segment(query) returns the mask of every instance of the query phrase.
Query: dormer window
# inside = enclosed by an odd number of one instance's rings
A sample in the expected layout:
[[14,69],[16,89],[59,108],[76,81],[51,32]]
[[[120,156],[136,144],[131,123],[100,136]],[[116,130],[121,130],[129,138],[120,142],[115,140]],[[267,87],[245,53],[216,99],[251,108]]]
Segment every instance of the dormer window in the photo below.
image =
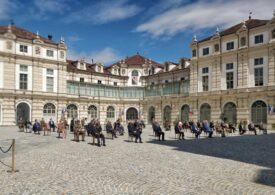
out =
[[20,52],[27,53],[28,53],[28,46],[24,45],[20,45]]
[[233,42],[228,42],[226,45],[227,50],[233,50],[234,48],[234,42],[232,41]]
[[46,54],[48,57],[53,57],[54,55],[54,54],[53,50],[48,50],[47,49]]
[[101,66],[99,66],[97,68],[99,73],[100,71],[101,73]]
[[246,38],[245,37],[241,37],[240,44],[242,47],[246,45]]
[[214,46],[214,50],[215,52],[219,52],[219,44],[215,44]]
[[255,44],[263,43],[263,34],[255,36]]
[[79,68],[83,70],[84,69],[85,69],[84,63],[80,63]]
[[209,48],[207,47],[208,48],[203,48],[203,56],[210,54],[209,53]]

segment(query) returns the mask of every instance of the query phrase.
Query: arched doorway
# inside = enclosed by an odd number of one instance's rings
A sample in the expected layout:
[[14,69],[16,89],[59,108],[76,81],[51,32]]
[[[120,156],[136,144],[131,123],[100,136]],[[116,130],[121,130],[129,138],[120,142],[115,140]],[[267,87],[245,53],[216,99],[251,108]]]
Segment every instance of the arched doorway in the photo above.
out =
[[138,113],[137,109],[132,107],[133,108],[129,108],[126,113],[126,120],[134,120],[138,119]]
[[167,121],[171,122],[171,116],[172,108],[169,106],[165,106],[163,116],[163,121]]
[[234,103],[230,102],[229,102],[225,104],[223,111],[223,118],[222,120],[226,123],[230,123],[234,125],[236,125],[237,121],[237,112],[236,105]]
[[189,120],[189,115],[190,109],[188,105],[183,105],[181,109],[181,116],[180,114],[181,118],[181,121],[184,122],[188,122]]
[[56,121],[56,109],[55,105],[51,103],[48,103],[44,105],[43,110],[43,118],[47,121],[49,121],[49,119],[53,119],[51,120]]
[[205,103],[201,105],[200,110],[200,121],[206,120],[209,121],[211,120],[211,108],[209,104]]
[[27,121],[31,120],[30,119],[30,108],[28,104],[24,102],[21,102],[23,103],[19,103],[17,106],[16,111],[16,121],[18,124],[19,119],[22,118],[24,122]]
[[155,109],[153,106],[149,108],[148,113],[148,123],[151,124],[153,119],[155,118]]
[[263,123],[263,124],[267,124],[267,107],[266,103],[260,100],[257,101],[252,104],[251,117],[252,122],[257,125]]

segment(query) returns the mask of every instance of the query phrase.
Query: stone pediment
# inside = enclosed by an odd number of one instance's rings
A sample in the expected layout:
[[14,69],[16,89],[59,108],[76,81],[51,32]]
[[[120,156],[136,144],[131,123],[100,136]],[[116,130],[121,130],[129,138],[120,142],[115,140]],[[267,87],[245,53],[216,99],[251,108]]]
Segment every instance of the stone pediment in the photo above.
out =
[[3,35],[3,36],[8,39],[16,39],[16,35],[10,32],[8,32]]

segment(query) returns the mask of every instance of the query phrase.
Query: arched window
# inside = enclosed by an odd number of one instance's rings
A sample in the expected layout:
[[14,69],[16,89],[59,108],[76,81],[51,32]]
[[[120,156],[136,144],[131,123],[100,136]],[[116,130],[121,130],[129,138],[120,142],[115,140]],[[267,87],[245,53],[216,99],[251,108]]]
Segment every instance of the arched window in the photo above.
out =
[[126,119],[129,120],[134,120],[138,119],[138,113],[137,109],[132,107],[133,108],[129,108],[126,113]]
[[67,118],[77,118],[78,117],[77,110],[77,106],[73,104],[71,104],[67,106]]
[[107,108],[107,118],[115,118],[115,111],[114,107],[110,106]]
[[132,78],[132,85],[137,85],[138,83],[138,78],[139,74],[137,70],[133,70],[131,74]]
[[46,116],[54,116],[56,112],[56,108],[54,104],[50,103],[48,103],[44,105],[43,111],[43,115]]
[[164,121],[168,121],[171,122],[171,116],[172,108],[169,106],[165,106],[164,110],[163,119]]
[[97,117],[97,107],[93,105],[91,105],[88,109],[88,113],[92,119],[96,119]]
[[137,70],[133,70],[132,72],[132,76],[139,76],[138,71]]

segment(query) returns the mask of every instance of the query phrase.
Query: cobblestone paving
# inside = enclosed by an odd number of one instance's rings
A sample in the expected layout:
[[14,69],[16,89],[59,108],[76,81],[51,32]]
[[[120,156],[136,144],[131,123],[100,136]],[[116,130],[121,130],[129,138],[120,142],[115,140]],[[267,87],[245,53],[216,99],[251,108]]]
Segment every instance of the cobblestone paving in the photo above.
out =
[[[56,133],[46,136],[17,132],[17,128],[3,127],[0,130],[0,146],[8,147],[10,141],[2,141],[9,138],[16,138],[16,167],[20,172],[12,174],[7,173],[8,167],[0,163],[0,194],[69,194],[148,194],[180,194],[245,194],[249,195],[263,194],[270,195],[275,194],[275,134],[261,135],[247,135],[241,136],[235,135],[224,138],[217,137],[210,139],[203,137],[196,141],[192,135],[187,133],[185,141],[174,140],[174,132],[166,132],[167,141],[159,142],[153,137],[151,128],[146,128],[142,135],[144,144],[129,142],[126,135],[113,140],[107,138],[107,147],[99,147],[88,144],[92,140],[88,136],[85,142],[72,142],[72,134],[65,140],[56,138]],[[0,154],[1,163],[11,164],[11,153],[4,155]]]

